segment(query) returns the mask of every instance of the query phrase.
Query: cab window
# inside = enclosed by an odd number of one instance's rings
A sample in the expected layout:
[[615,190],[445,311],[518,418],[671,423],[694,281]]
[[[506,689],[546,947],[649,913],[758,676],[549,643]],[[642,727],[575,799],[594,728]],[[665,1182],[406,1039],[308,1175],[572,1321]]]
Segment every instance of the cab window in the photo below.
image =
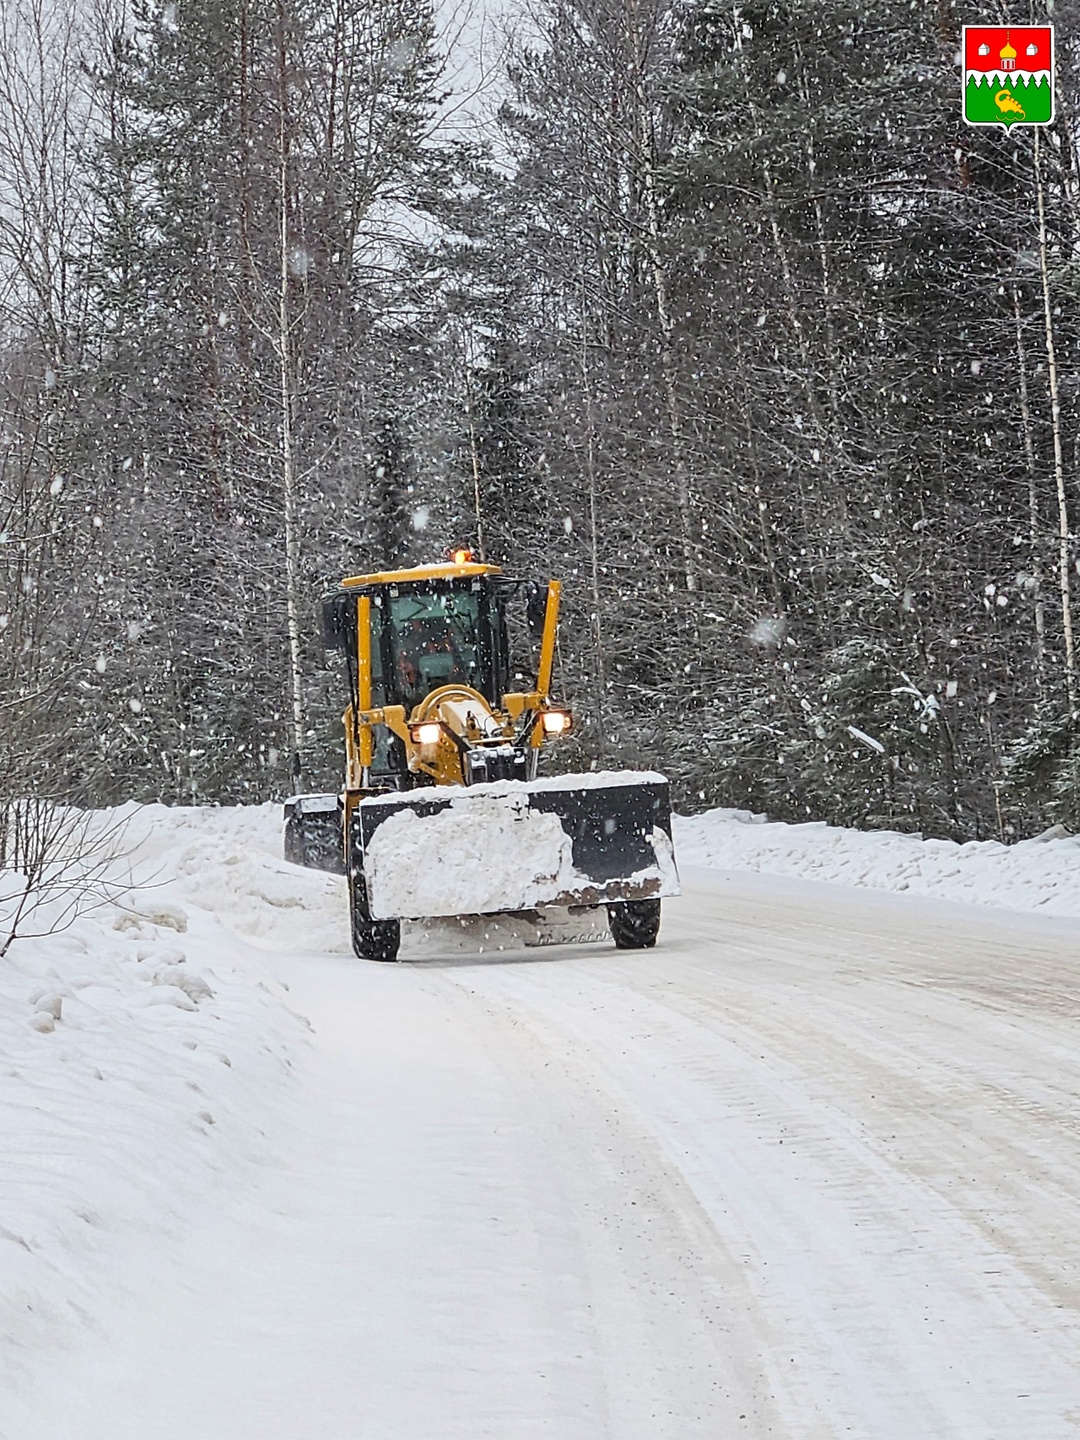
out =
[[383,651],[390,686],[398,692],[409,710],[435,689],[446,684],[465,684],[483,691],[487,689],[480,636],[480,597],[478,592],[457,590],[436,593],[420,592],[392,595],[383,611],[385,631]]

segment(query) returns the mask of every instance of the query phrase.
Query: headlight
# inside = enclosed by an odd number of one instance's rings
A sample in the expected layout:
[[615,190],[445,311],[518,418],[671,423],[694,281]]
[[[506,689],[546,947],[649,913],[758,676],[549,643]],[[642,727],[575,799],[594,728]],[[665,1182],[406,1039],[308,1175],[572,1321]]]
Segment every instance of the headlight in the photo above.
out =
[[423,722],[411,727],[411,733],[413,742],[421,746],[430,746],[437,745],[441,737],[442,729],[440,722]]
[[572,726],[572,716],[569,711],[551,709],[542,712],[541,721],[544,733],[549,736],[556,736],[568,733]]

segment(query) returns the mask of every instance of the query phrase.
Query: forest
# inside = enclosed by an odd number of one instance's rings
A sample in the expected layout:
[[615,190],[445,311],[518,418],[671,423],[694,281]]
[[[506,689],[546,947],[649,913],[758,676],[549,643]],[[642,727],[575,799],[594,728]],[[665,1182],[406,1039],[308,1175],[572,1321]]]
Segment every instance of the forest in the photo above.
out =
[[[346,575],[436,560],[460,543],[518,575],[566,582],[557,682],[579,720],[562,764],[664,770],[684,811],[731,805],[781,818],[1005,841],[1080,822],[1080,313],[1080,3],[977,7],[945,0],[538,0],[500,18],[495,74],[451,62],[446,15],[420,0],[103,0],[81,9],[44,0],[4,0],[0,32],[0,808],[27,796],[84,806],[258,802],[337,783],[344,677],[319,642],[318,601]],[[1046,128],[969,128],[961,118],[961,26],[1004,22],[1056,25],[1056,120]]]

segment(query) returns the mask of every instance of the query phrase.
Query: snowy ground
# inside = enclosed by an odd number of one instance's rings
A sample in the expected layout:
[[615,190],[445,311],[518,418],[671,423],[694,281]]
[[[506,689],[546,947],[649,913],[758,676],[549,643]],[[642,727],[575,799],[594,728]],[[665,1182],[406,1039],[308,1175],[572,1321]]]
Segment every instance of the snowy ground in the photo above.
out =
[[[598,944],[520,951],[444,929],[408,937],[412,965],[363,965],[349,955],[341,882],[281,862],[275,810],[133,813],[141,887],[57,937],[15,945],[0,969],[0,1435],[7,1440],[676,1440],[775,1436],[790,1440],[1059,1440],[1080,1433],[1080,946],[1074,841],[958,848],[716,816],[681,822],[685,898],[669,902],[657,950],[627,955]],[[1012,913],[914,896],[917,889],[1015,907]],[[805,873],[907,895],[807,882]]]

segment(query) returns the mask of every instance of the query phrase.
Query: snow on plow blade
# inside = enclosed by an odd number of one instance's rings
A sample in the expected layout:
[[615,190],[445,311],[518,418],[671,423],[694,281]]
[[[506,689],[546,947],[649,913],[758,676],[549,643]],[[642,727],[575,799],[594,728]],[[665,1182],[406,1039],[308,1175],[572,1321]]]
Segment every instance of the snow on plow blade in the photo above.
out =
[[668,781],[658,774],[627,772],[555,777],[529,782],[514,781],[367,797],[354,814],[354,842],[361,846],[371,916],[377,919],[414,918],[527,910],[539,906],[567,906],[664,897],[680,893],[672,846]]

